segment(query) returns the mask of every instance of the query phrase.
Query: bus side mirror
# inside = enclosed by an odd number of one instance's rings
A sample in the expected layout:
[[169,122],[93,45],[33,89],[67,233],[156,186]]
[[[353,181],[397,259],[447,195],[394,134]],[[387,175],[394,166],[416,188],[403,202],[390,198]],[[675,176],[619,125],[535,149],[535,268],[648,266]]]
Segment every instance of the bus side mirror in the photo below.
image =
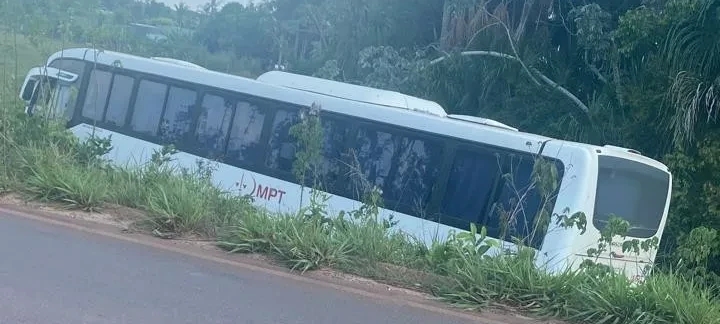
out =
[[29,78],[23,86],[21,93],[21,99],[27,102],[30,102],[37,88],[38,83],[38,79],[33,78]]

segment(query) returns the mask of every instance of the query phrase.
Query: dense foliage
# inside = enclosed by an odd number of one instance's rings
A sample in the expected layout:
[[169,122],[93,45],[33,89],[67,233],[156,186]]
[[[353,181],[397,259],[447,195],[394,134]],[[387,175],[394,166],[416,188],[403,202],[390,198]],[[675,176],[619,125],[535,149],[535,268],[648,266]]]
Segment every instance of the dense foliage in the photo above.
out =
[[[197,63],[213,69],[251,76],[278,65],[295,72],[398,90],[440,102],[448,111],[492,118],[527,131],[570,140],[635,148],[670,165],[674,174],[674,193],[668,225],[661,244],[660,263],[712,281],[720,271],[718,253],[720,221],[720,131],[717,121],[720,93],[720,0],[628,0],[624,1],[530,0],[274,0],[248,5],[212,1],[198,10],[182,5],[170,7],[153,0],[8,0],[0,3],[4,28],[34,39],[53,38],[65,44],[84,44],[145,55],[171,56]],[[131,22],[159,26],[167,38],[154,42],[132,32]]]

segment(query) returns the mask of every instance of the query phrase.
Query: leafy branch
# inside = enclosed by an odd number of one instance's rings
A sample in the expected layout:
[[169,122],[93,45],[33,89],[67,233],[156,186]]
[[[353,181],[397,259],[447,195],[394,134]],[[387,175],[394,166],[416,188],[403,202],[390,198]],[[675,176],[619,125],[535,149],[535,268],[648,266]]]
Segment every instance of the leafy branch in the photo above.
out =
[[[535,81],[534,75],[536,76],[545,83],[573,101],[585,114],[589,114],[589,108],[578,98],[568,90],[558,84],[535,68],[530,67],[526,67],[526,73]],[[524,66],[522,60],[515,56],[494,51],[464,51],[459,54],[462,56],[488,56],[502,58],[516,62]],[[430,66],[440,63],[450,56],[444,56],[433,60],[430,62]]]
[[[495,21],[479,30],[472,36],[471,41],[476,37],[479,32],[496,25],[501,26],[508,41],[514,55],[493,51],[482,50],[468,51],[468,50],[460,52],[460,56],[487,56],[500,58],[512,61],[520,65],[527,75],[536,85],[540,86],[542,84],[537,80],[539,79],[546,84],[568,98],[586,114],[589,114],[589,108],[578,98],[568,90],[557,83],[545,75],[535,68],[530,67],[521,59],[510,28],[500,17],[489,12],[485,6],[481,6],[483,14]],[[449,56],[445,55],[431,61],[429,65],[435,65],[443,61]]]

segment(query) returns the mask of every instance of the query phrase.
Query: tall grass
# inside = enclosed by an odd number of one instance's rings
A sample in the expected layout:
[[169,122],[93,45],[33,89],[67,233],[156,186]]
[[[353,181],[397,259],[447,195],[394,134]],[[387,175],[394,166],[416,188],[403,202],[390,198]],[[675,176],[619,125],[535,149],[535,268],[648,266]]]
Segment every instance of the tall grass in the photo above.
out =
[[47,123],[37,117],[14,116],[13,127],[0,134],[0,146],[4,151],[5,167],[1,177],[5,186],[40,200],[58,202],[67,207],[89,211],[97,211],[108,205],[120,205],[144,210],[149,216],[148,220],[158,230],[165,232],[191,233],[212,236],[219,227],[233,224],[238,216],[254,211],[254,207],[241,197],[224,192],[212,185],[205,169],[201,167],[193,170],[171,168],[167,163],[167,157],[162,156],[148,165],[134,169],[117,168],[98,157],[107,151],[108,145],[96,139],[80,142],[60,126]]
[[[447,301],[468,308],[481,309],[490,305],[504,304],[543,318],[565,319],[573,322],[588,323],[720,323],[720,303],[707,288],[693,283],[671,273],[655,273],[642,284],[634,285],[622,275],[591,270],[569,271],[552,275],[534,266],[531,249],[521,249],[519,254],[494,257],[481,256],[462,239],[456,238],[428,249],[408,238],[383,229],[382,224],[371,222],[353,222],[339,218],[329,222],[304,215],[268,215],[259,213],[246,216],[221,239],[221,246],[234,252],[249,252],[270,254],[294,269],[309,270],[321,267],[333,267],[351,271],[353,267],[375,267],[378,271],[373,273],[382,280],[393,274],[386,271],[405,271],[391,278],[395,280],[413,270],[418,270],[434,281],[419,284],[417,275],[405,277],[404,285],[411,287],[419,287],[438,296]],[[365,243],[370,236],[378,250],[367,249]],[[383,264],[392,264],[400,267],[387,267]]]

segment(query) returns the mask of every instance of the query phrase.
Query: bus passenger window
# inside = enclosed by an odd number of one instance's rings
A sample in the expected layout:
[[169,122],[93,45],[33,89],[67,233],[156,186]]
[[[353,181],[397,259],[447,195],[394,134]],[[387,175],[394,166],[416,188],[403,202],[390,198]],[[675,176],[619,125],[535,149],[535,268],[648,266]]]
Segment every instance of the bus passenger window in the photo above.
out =
[[256,164],[263,155],[262,147],[259,145],[263,129],[265,117],[265,113],[261,111],[259,107],[246,102],[237,102],[235,116],[232,123],[226,156],[230,159],[245,163]]
[[162,111],[168,86],[160,83],[144,80],[142,80],[139,85],[137,96],[135,101],[133,114],[131,122],[131,126],[132,130],[147,135],[155,136],[160,122]]
[[105,121],[113,124],[118,127],[124,126],[129,106],[134,83],[134,78],[117,74],[114,76],[112,88],[108,102]]
[[207,153],[212,157],[218,157],[223,153],[227,135],[229,131],[233,108],[233,102],[220,96],[212,95],[205,95],[201,105],[201,110],[196,131],[196,140],[199,147],[198,148]]
[[508,154],[509,168],[505,173],[505,180],[499,194],[498,199],[494,204],[490,213],[488,223],[496,227],[499,236],[506,238],[515,237],[525,239],[533,233],[535,220],[540,210],[542,202],[541,196],[538,190],[539,184],[533,176],[534,161],[533,156],[529,155],[525,156],[519,156]]
[[321,122],[323,134],[322,153],[322,160],[318,167],[317,174],[308,174],[306,184],[316,186],[320,189],[330,193],[342,196],[348,194],[342,190],[342,183],[345,182],[347,170],[342,159],[348,134],[350,130],[350,126],[343,121],[321,116]]
[[160,133],[163,143],[174,144],[178,146],[183,146],[180,141],[184,140],[185,136],[189,132],[192,120],[191,107],[195,105],[197,95],[195,91],[176,87],[171,87],[167,100],[165,111],[160,128]]
[[360,128],[357,135],[355,146],[349,159],[350,169],[350,181],[348,189],[353,199],[359,199],[374,186],[384,190],[387,183],[387,177],[390,175],[393,159],[397,151],[397,140],[398,138],[387,132],[371,130]]
[[90,76],[85,99],[82,110],[82,116],[90,119],[94,121],[102,121],[105,107],[108,97],[112,75],[111,73],[104,71],[96,70],[92,70]]
[[273,122],[269,144],[269,156],[267,162],[268,167],[288,172],[292,171],[292,165],[295,159],[296,147],[296,139],[290,133],[290,128],[299,122],[299,115],[297,111],[278,110],[276,114]]
[[396,171],[386,187],[385,199],[389,202],[387,207],[406,214],[420,217],[426,209],[431,197],[431,193],[438,176],[443,157],[442,152],[442,147],[436,143],[428,142],[419,139],[407,138],[402,138],[399,143],[396,159]]
[[495,181],[500,174],[499,161],[497,156],[491,152],[458,150],[455,157],[447,182],[447,187],[439,211],[444,215],[467,222],[472,222],[481,226],[486,224],[477,224],[484,219],[482,214],[493,188]]

